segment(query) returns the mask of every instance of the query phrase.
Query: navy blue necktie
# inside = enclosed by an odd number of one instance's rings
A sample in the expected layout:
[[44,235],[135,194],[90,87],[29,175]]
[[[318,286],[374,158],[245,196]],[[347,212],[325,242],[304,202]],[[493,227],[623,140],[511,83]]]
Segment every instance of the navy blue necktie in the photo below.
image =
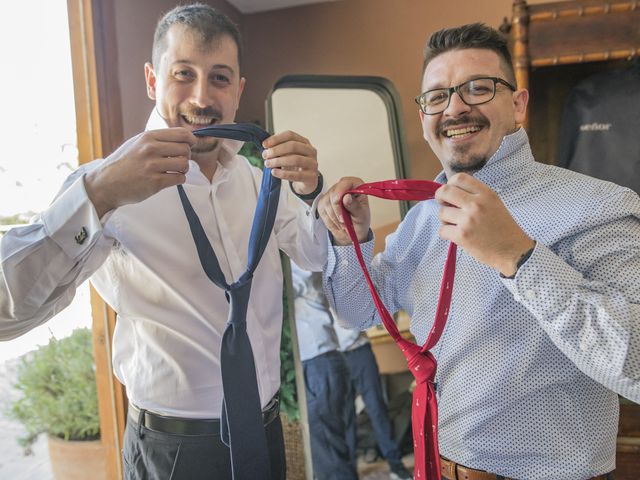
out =
[[[223,289],[230,304],[229,319],[222,339],[220,357],[224,400],[221,419],[221,434],[223,442],[230,447],[233,478],[239,480],[270,479],[270,463],[258,389],[254,358],[246,327],[246,318],[253,274],[265,249],[271,234],[277,210],[281,181],[272,175],[270,169],[265,167],[249,240],[247,269],[232,285],[227,283],[214,251],[194,210],[182,186],[177,187],[191,230],[201,264],[207,276],[214,284]],[[262,141],[271,135],[253,124],[234,124],[204,128],[192,132],[197,136],[212,136],[252,142],[262,151]]]

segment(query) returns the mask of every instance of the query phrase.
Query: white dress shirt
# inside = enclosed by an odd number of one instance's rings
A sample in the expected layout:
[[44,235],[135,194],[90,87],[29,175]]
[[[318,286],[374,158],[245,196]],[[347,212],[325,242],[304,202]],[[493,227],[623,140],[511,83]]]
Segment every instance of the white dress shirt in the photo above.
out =
[[[123,206],[99,218],[85,191],[83,177],[85,173],[98,167],[103,160],[97,160],[81,167],[69,177],[55,201],[33,224],[10,231],[2,239],[0,250],[3,276],[0,285],[0,339],[13,338],[46,321],[70,303],[77,285],[89,278],[99,293],[118,315],[113,342],[113,367],[116,375],[126,387],[129,399],[139,407],[167,415],[192,418],[220,418],[223,397],[219,360],[220,341],[227,322],[229,307],[224,292],[210,281],[202,269],[176,188],[167,188],[139,203]],[[284,251],[306,270],[320,270],[326,259],[326,230],[311,208],[298,199],[297,209],[288,203],[288,189],[284,183],[274,229],[254,277],[247,317],[248,333],[253,349],[262,406],[266,406],[280,386],[279,350],[282,319],[282,291],[283,277],[279,250]],[[185,190],[206,231],[228,283],[236,280],[246,269],[248,241],[262,173],[237,154],[242,142],[225,139],[216,172],[211,182],[202,174],[194,161],[190,161]],[[155,109],[147,125],[147,130],[167,127]]]
[[334,327],[334,321],[322,287],[322,274],[318,272],[310,272],[302,269],[291,261],[292,283],[293,287],[295,316],[298,343],[301,361],[306,361],[331,351],[339,351],[339,344]]
[[[640,402],[640,198],[631,190],[560,168],[535,162],[524,129],[507,136],[487,164],[474,175],[498,194],[518,224],[537,244],[531,256],[512,279],[506,279],[459,248],[450,314],[443,335],[432,351],[438,360],[437,382],[439,443],[441,454],[468,467],[490,471],[511,478],[534,480],[582,480],[614,470],[619,399],[614,392]],[[439,237],[438,203],[424,200],[411,209],[395,233],[387,237],[386,250],[374,258],[369,271],[390,313],[403,308],[411,317],[411,330],[420,345],[425,342],[434,320],[448,244]],[[337,310],[339,319],[362,329],[380,322],[352,247],[330,248],[325,278],[328,295]],[[373,241],[363,244],[363,253],[371,260]],[[435,180],[445,182],[443,173]]]

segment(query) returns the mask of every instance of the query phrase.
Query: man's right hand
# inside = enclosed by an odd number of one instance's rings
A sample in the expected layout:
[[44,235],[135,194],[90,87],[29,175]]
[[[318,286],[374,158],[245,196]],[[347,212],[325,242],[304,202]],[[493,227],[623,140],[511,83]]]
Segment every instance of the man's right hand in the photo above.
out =
[[[340,206],[340,202],[344,193],[359,186],[365,182],[361,179],[356,177],[343,177],[324,194],[320,199],[318,205],[318,212],[323,221],[333,236],[335,245],[348,245],[352,243],[343,222],[342,213]],[[367,195],[346,195],[343,200],[343,204],[351,216],[355,232],[360,243],[367,241],[370,224],[370,212]]]
[[87,174],[85,178],[85,189],[100,218],[109,211],[126,204],[137,203],[165,188],[184,183],[189,165],[191,147],[198,140],[188,129],[177,127],[143,132],[128,140],[106,158],[101,167]]

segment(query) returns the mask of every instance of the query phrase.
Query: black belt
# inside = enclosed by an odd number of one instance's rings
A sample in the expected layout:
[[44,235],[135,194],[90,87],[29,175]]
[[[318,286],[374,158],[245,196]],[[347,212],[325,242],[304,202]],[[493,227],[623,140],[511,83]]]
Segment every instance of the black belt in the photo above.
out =
[[[137,407],[130,402],[128,409],[128,414],[131,420],[137,425],[140,418],[143,425],[150,430],[163,433],[183,435],[220,435],[220,419],[192,419],[160,415]],[[276,394],[262,412],[264,426],[266,426],[279,416],[279,396]]]

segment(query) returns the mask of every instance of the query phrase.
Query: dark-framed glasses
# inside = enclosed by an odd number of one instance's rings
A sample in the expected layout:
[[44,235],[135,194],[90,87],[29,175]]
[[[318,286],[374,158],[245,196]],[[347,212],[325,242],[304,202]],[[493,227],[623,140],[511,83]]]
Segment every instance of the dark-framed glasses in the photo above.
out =
[[507,87],[513,91],[516,91],[516,87],[505,80],[497,77],[482,77],[472,79],[453,87],[433,89],[425,92],[416,97],[415,100],[424,114],[428,115],[432,115],[440,113],[446,110],[449,106],[452,94],[456,92],[464,103],[471,106],[483,104],[489,102],[495,97],[497,84],[501,84]]

